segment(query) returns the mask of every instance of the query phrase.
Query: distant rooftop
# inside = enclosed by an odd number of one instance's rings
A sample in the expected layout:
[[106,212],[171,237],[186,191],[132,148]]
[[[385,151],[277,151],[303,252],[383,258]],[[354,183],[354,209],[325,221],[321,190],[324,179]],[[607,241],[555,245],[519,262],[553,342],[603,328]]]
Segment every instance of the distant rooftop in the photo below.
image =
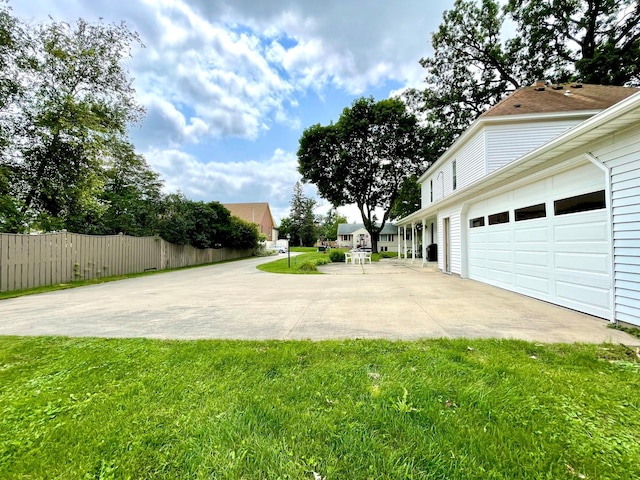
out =
[[263,218],[266,212],[271,218],[274,224],[271,214],[268,202],[255,202],[253,203],[224,203],[223,206],[229,210],[232,215],[241,218],[241,219],[251,223],[259,223]]
[[[348,235],[352,234],[357,231],[365,228],[363,223],[343,223],[338,224],[338,228],[337,235]],[[397,234],[397,227],[388,222],[386,222],[381,234]]]
[[480,118],[525,114],[567,112],[590,110],[603,110],[640,91],[640,89],[627,87],[584,84],[573,82],[562,84],[546,84],[540,82],[535,85],[518,89],[509,96],[481,115]]

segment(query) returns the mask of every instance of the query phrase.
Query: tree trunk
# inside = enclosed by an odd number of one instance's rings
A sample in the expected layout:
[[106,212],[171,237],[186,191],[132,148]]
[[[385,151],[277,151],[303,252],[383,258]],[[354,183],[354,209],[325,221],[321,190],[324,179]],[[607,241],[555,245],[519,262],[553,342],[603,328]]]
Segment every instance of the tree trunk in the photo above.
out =
[[372,253],[378,253],[378,249],[379,233],[371,233],[372,251]]

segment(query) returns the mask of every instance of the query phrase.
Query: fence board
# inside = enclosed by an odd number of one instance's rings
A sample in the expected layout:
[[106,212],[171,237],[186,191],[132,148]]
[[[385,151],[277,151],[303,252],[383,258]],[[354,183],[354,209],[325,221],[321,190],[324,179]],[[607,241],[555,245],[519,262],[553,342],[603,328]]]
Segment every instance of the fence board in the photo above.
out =
[[0,234],[0,292],[69,282],[76,280],[143,272],[154,269],[161,270],[217,262],[225,260],[251,256],[251,251],[226,249],[198,249],[188,245],[184,246],[175,245],[156,237],[147,237],[139,238],[122,235],[106,236],[91,236],[60,232],[60,233],[36,235]]

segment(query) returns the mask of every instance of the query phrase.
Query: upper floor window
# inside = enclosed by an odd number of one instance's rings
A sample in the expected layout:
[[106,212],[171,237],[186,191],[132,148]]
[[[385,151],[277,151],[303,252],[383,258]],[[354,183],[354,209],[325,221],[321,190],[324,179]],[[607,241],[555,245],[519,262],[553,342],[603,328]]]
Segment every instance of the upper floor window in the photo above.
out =
[[433,196],[434,198],[433,191],[433,179],[431,179],[430,182],[430,202],[433,202]]
[[456,160],[453,160],[452,165],[452,189],[455,190],[456,190],[457,186],[457,165]]

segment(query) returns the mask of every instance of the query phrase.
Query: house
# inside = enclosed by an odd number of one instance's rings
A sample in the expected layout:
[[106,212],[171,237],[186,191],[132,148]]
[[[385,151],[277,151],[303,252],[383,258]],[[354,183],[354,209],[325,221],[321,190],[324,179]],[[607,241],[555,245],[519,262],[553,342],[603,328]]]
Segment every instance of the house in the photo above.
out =
[[400,232],[422,226],[423,260],[427,244],[437,244],[437,266],[443,272],[483,282],[610,320],[640,326],[640,94],[638,89],[609,86],[571,84],[563,86],[537,85],[517,91],[478,118],[419,180],[422,191],[422,208],[397,222]]
[[[372,248],[371,236],[366,229],[363,223],[356,223],[350,224],[346,223],[338,224],[337,239],[337,248]],[[378,238],[378,251],[381,252],[391,251],[396,252],[398,248],[397,228],[389,223],[386,223]]]
[[267,236],[267,241],[276,241],[278,238],[278,231],[271,213],[268,202],[258,202],[256,203],[226,203],[222,205],[229,210],[231,214],[247,222],[257,224],[259,232]]

